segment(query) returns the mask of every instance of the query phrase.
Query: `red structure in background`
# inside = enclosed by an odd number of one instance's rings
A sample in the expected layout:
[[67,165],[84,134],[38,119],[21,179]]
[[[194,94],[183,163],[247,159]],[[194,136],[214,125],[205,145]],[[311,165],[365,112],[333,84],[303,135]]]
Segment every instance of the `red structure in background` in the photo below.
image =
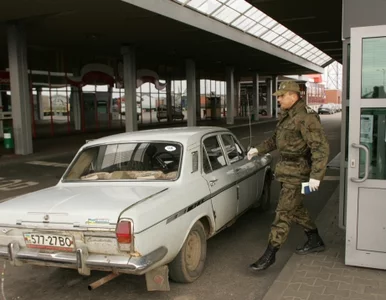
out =
[[309,75],[304,75],[314,80],[314,82],[298,82],[299,85],[301,90],[301,94],[302,98],[306,100],[307,105],[312,106],[319,106],[324,103],[326,103],[326,92],[325,87],[323,83],[322,75],[320,74],[313,74]]
[[322,75],[320,74],[311,74],[309,75],[305,75],[308,77],[314,80],[314,83],[321,83],[323,82]]

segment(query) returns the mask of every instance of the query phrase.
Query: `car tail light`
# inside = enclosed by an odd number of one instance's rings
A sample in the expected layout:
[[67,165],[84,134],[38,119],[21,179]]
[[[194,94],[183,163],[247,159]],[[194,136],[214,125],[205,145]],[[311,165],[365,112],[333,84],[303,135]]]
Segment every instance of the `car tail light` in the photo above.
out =
[[126,220],[123,220],[119,222],[116,229],[116,234],[117,240],[119,244],[130,244],[132,241],[132,224],[131,222]]

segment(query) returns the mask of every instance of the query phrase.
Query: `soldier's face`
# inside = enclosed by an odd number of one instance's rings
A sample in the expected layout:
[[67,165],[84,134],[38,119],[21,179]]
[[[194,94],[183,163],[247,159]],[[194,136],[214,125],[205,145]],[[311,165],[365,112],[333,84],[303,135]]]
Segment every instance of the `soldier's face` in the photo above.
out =
[[298,99],[296,93],[294,93],[286,92],[285,94],[277,97],[278,101],[280,104],[281,109],[290,109]]

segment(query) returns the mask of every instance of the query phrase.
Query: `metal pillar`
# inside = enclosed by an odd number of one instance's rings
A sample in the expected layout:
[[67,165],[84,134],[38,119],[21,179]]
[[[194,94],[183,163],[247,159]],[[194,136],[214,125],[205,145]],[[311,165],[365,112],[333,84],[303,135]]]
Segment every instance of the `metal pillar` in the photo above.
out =
[[195,63],[192,59],[187,59],[186,62],[186,68],[187,90],[187,125],[190,126],[196,126],[196,92],[196,72]]
[[31,108],[29,86],[27,56],[27,49],[25,33],[24,29],[20,23],[16,23],[7,25],[8,50],[10,75],[12,107],[13,127],[15,154],[25,155],[33,153],[31,117]]
[[237,79],[235,79],[234,88],[235,99],[234,100],[234,117],[238,117],[239,116],[240,102],[240,81],[237,77]]
[[198,77],[196,80],[196,116],[197,120],[201,120],[201,93],[200,84],[200,80]]
[[71,87],[70,106],[71,108],[72,122],[76,131],[80,131],[82,129],[81,126],[82,122],[81,121],[81,110],[80,95],[81,89],[76,87]]
[[[272,105],[274,112],[273,118],[278,118],[278,104],[277,97],[272,95],[272,101]],[[277,76],[273,76],[272,81],[272,87],[271,94],[272,94],[272,90],[274,93],[277,89],[278,85],[278,78]]]
[[266,93],[267,111],[267,115],[268,117],[272,117],[272,80],[271,78],[267,78],[266,81]]
[[122,46],[121,49],[121,53],[123,57],[124,91],[125,89],[125,126],[126,132],[138,131],[138,126],[136,112],[136,71],[135,50],[133,46]]
[[37,119],[39,120],[43,120],[44,118],[44,111],[42,99],[42,88],[40,87],[36,87],[36,105],[37,113],[36,111]]
[[253,93],[252,97],[253,97],[252,101],[253,109],[251,113],[251,115],[254,115],[254,120],[257,121],[259,120],[259,76],[256,72],[253,76]]
[[226,70],[226,86],[227,92],[226,90],[227,108],[227,115],[226,113],[227,119],[227,124],[230,125],[234,124],[234,104],[235,100],[234,83],[234,68],[229,66]]
[[[80,93],[82,93],[82,88],[74,87],[76,86],[71,86],[70,104],[71,110],[70,115],[71,113],[71,125],[72,123],[76,131],[81,131],[82,129],[82,123],[81,100]],[[73,75],[77,77],[80,76],[79,70],[77,69],[73,69],[72,71]]]
[[169,122],[173,121],[172,112],[172,97],[171,93],[172,83],[172,77],[169,73],[167,76],[166,95],[166,102],[167,118],[168,122]]

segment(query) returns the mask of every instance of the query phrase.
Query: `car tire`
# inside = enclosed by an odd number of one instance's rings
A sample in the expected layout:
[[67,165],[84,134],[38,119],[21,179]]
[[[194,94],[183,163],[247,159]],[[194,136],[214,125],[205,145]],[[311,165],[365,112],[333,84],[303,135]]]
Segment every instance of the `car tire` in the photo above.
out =
[[265,176],[265,180],[263,186],[263,190],[258,202],[260,204],[259,206],[259,210],[263,212],[269,211],[271,207],[271,184],[272,182],[271,177],[268,172]]
[[179,253],[169,265],[169,274],[171,279],[176,282],[183,283],[189,283],[193,282],[200,277],[204,269],[206,257],[207,245],[207,240],[205,231],[204,227],[200,221],[199,221],[194,224],[187,237]]

